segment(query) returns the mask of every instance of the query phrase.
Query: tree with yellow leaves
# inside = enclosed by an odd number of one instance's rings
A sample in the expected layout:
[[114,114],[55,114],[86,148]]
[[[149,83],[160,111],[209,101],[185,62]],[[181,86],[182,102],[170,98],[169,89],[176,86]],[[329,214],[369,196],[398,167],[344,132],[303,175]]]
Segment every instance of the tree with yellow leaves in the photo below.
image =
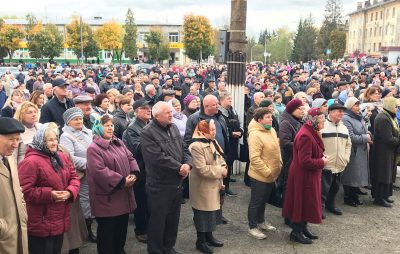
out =
[[14,51],[19,48],[21,42],[25,35],[24,31],[22,27],[17,25],[3,24],[0,29],[0,47],[3,47],[7,52],[9,56],[9,61],[11,62]]
[[112,59],[113,62],[114,58],[114,54],[115,56],[119,62],[121,62],[122,52],[122,45],[123,35],[124,35],[122,26],[115,22],[116,21],[112,21],[106,23],[95,31],[95,36],[99,44],[101,49],[103,49],[111,51]]
[[185,49],[185,53],[189,58],[198,60],[199,61],[206,58],[214,52],[214,47],[213,38],[214,34],[213,29],[209,21],[206,17],[202,16],[196,16],[192,14],[184,16],[183,32],[184,36],[183,41]]
[[[72,49],[75,55],[80,59],[82,49],[83,47],[83,55],[86,63],[88,57],[96,57],[98,54],[98,46],[93,34],[92,30],[88,24],[75,18],[70,24],[66,25],[66,43],[68,47]],[[81,25],[82,27],[82,42],[81,39]]]

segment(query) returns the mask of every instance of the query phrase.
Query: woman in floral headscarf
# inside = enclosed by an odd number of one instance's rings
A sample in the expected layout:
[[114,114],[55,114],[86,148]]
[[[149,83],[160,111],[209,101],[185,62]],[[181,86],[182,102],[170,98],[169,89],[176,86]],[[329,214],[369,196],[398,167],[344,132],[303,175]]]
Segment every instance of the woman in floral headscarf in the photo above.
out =
[[311,244],[313,239],[319,238],[308,230],[307,223],[313,223],[320,224],[322,219],[321,188],[321,177],[322,171],[328,160],[324,153],[324,145],[319,132],[324,126],[325,117],[317,108],[313,108],[308,111],[308,117],[306,122],[301,128],[295,138],[293,149],[293,160],[290,166],[282,214],[284,218],[288,218],[292,223],[292,231],[290,235],[290,240],[304,244]]
[[18,166],[19,176],[21,186],[26,203],[28,216],[28,231],[29,253],[34,254],[50,254],[61,253],[64,232],[68,231],[70,227],[70,219],[71,203],[77,198],[80,186],[79,178],[74,168],[72,163],[64,153],[58,150],[58,126],[54,123],[46,123],[39,128],[34,137],[32,143],[28,148],[25,157]]

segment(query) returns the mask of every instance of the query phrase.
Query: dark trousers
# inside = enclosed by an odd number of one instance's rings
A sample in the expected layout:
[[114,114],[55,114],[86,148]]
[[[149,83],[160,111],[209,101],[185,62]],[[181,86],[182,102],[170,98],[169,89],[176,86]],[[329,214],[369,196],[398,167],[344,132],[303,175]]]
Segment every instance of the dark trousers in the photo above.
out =
[[339,182],[340,178],[340,174],[334,174],[329,170],[325,170],[325,168],[322,172],[321,183],[321,187],[322,195],[321,193],[322,202],[322,206],[323,208],[327,207],[328,209],[330,208],[334,208],[335,206],[335,198],[338,192],[340,187]]
[[28,235],[28,244],[29,254],[60,254],[63,242],[63,234],[60,234],[62,235],[43,237],[39,237]]
[[250,183],[250,178],[248,174],[250,162],[249,161],[247,162],[246,163],[244,177],[244,182],[245,184]]
[[148,217],[147,198],[145,186],[145,181],[138,181],[133,185],[137,207],[134,212],[135,232],[136,235],[142,235],[147,234]]
[[160,254],[169,253],[174,246],[176,242],[180,215],[182,194],[182,188],[174,186],[158,186],[146,185],[147,196],[147,200],[149,215],[149,219],[147,237],[148,241],[147,243],[148,253],[153,254]]
[[95,217],[98,225],[97,230],[97,248],[98,254],[120,254],[124,253],[124,248],[126,240],[128,223],[129,217],[129,213],[118,216],[108,217]]
[[359,190],[359,187],[355,187],[344,185],[343,184],[344,194],[344,199],[347,199],[355,201],[359,200],[358,194],[357,194]]
[[233,165],[234,161],[229,161],[228,159],[227,164],[227,169],[228,167],[227,173],[227,177],[223,178],[223,184],[225,185],[225,189],[228,190],[229,190],[230,181],[230,177],[233,171]]
[[251,193],[250,202],[248,208],[248,220],[250,229],[257,227],[257,224],[262,224],[265,220],[265,212],[266,204],[269,198],[274,185],[274,183],[267,183],[261,182],[250,177],[251,185]]

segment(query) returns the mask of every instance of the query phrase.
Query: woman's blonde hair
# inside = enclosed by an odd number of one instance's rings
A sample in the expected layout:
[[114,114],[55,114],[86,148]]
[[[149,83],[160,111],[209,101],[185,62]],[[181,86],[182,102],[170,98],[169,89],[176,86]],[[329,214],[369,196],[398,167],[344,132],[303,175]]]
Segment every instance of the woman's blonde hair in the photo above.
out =
[[39,109],[38,108],[35,104],[29,101],[24,101],[24,102],[20,104],[16,110],[16,111],[14,115],[14,119],[15,119],[21,122],[25,115],[27,110],[31,107],[33,107],[37,113]]
[[12,97],[19,94],[20,96],[24,97],[24,95],[22,91],[17,89],[14,89],[13,91],[6,101],[3,107],[4,108],[8,106],[12,107],[11,103]]
[[111,95],[110,94],[114,96],[115,97],[117,97],[120,93],[117,89],[113,88],[111,89],[109,89],[106,93],[107,96]]

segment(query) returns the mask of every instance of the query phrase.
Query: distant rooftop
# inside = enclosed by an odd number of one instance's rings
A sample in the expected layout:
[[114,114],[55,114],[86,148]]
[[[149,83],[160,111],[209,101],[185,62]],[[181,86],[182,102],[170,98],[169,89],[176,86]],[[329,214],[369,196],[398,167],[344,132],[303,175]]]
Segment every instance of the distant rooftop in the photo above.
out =
[[382,6],[384,5],[398,1],[399,0],[366,0],[368,1],[358,2],[357,5],[357,10],[348,14],[348,15],[352,15],[357,13],[367,11],[367,10]]
[[[114,21],[120,24],[124,24],[126,22],[116,19],[104,19],[101,17],[94,17],[88,18],[82,17],[83,22],[93,26],[100,26],[107,22]],[[42,22],[42,24],[66,25],[70,23],[73,19],[80,18],[78,17],[70,17],[68,18],[64,17],[60,18],[54,17],[56,18],[38,18],[38,20]],[[182,26],[182,24],[174,24],[155,22],[156,23],[144,22],[136,22],[137,27],[138,26]],[[4,19],[5,23],[7,24],[22,25],[26,25],[28,24],[27,20],[23,18],[18,18],[20,19]]]

